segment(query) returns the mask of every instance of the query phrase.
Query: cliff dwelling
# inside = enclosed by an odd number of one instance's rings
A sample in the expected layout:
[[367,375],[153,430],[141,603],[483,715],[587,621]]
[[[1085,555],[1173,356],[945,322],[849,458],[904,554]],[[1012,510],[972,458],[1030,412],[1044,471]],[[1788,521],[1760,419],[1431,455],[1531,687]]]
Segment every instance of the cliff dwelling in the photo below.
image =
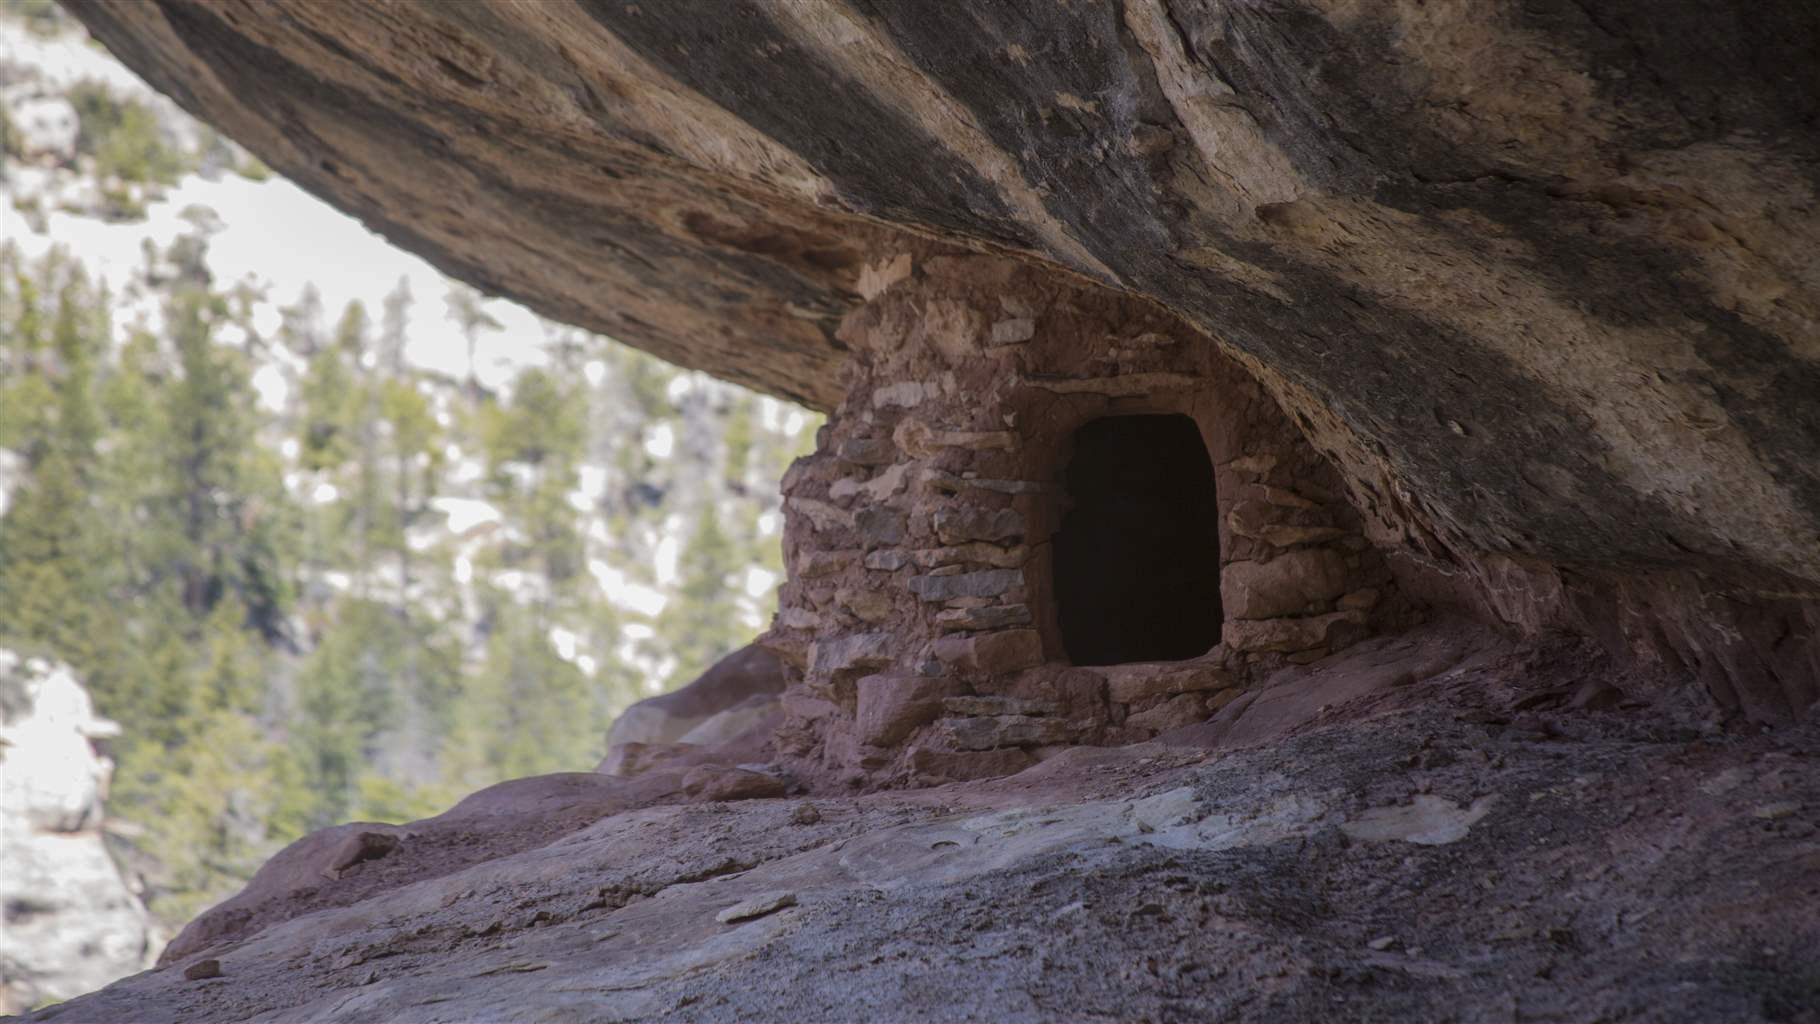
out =
[[782,654],[790,676],[783,744],[807,765],[870,784],[998,775],[1032,762],[1045,746],[1133,743],[1208,717],[1274,668],[1316,661],[1371,635],[1415,621],[1332,466],[1250,374],[1169,315],[1111,294],[1065,284],[990,257],[910,254],[882,259],[878,291],[844,320],[841,335],[856,354],[847,397],[831,416],[815,451],[785,477],[787,583],[775,629],[764,642]]
[[283,175],[480,291],[827,416],[780,482],[784,579],[769,628],[690,687],[642,702],[641,737],[604,766],[494,784],[433,819],[319,830],[276,855],[242,893],[194,921],[165,956],[207,970],[148,972],[74,1005],[63,1021],[576,1019],[807,1020],[1813,1020],[1820,1011],[1820,729],[1820,4],[1791,0],[1106,2],[317,3],[63,0],[117,58]]

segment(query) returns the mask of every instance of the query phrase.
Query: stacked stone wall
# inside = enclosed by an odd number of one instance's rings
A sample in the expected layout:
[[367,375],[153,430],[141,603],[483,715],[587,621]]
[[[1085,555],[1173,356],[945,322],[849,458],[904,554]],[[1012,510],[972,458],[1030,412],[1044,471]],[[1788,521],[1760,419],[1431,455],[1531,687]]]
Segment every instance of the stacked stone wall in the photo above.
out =
[[[923,782],[1004,774],[1062,745],[1136,742],[1209,716],[1274,668],[1318,659],[1409,617],[1383,560],[1365,538],[1335,472],[1254,380],[1205,338],[1148,305],[1095,289],[1077,288],[993,257],[899,257],[871,267],[863,280],[869,300],[845,319],[840,336],[854,351],[844,399],[819,437],[816,449],[784,477],[787,580],[769,645],[783,656],[790,678],[782,743],[786,753],[859,782]],[[1223,620],[1220,644],[1192,661],[1083,667],[1070,664],[1058,625],[1049,552],[1068,505],[1064,476],[1075,430],[1101,417],[1156,413],[1188,414],[1198,424],[1215,470]]]

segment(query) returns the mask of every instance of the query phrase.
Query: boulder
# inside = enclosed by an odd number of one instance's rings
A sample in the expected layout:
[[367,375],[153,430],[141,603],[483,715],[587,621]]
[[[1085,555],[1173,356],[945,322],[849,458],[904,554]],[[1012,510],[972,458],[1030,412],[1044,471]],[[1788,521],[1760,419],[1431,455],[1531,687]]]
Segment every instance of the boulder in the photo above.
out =
[[119,734],[120,727],[96,715],[88,695],[68,666],[20,656],[0,648],[0,908],[0,1014],[22,1012],[39,1004],[73,997],[148,966],[157,952],[153,921],[108,851],[103,835],[104,800],[113,762],[97,751],[96,742]]
[[[1322,667],[1287,669],[1230,722],[1193,724],[1160,741],[1113,749],[909,751],[904,770],[942,788],[915,793],[831,791],[796,799],[688,803],[670,786],[589,774],[522,780],[482,793],[446,816],[405,826],[411,837],[331,882],[312,869],[305,888],[278,894],[264,869],[244,893],[208,916],[220,926],[167,963],[28,1018],[32,1024],[142,1024],[246,1020],[431,1024],[453,1020],[666,1020],[733,1022],[972,1019],[1028,1024],[1085,1018],[1236,1021],[1505,1019],[1513,1003],[1551,1021],[1649,1017],[1675,1021],[1802,1020],[1812,1003],[1813,864],[1820,733],[1794,728],[1774,737],[1689,726],[1684,703],[1589,715],[1563,708],[1553,740],[1501,725],[1534,695],[1609,685],[1622,676],[1583,646],[1530,648],[1455,626],[1361,644]],[[303,843],[312,856],[279,855],[313,869],[333,844]]]
[[750,645],[720,660],[695,680],[678,690],[637,702],[620,715],[610,727],[606,741],[606,753],[596,770],[607,775],[632,774],[634,744],[639,750],[677,743],[704,745],[722,744],[761,726],[779,709],[778,698],[785,686],[782,667],[776,656],[766,649]]

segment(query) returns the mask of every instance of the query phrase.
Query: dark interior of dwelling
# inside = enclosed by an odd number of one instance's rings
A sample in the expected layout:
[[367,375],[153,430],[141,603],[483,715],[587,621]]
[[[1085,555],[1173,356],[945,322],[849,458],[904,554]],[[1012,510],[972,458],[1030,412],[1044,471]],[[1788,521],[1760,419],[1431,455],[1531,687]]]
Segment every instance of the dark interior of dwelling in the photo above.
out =
[[1077,666],[1179,660],[1203,655],[1220,640],[1221,624],[1218,518],[1213,467],[1196,421],[1185,414],[1108,417],[1080,427],[1064,475],[1068,506],[1053,548],[1053,577],[1063,646]]

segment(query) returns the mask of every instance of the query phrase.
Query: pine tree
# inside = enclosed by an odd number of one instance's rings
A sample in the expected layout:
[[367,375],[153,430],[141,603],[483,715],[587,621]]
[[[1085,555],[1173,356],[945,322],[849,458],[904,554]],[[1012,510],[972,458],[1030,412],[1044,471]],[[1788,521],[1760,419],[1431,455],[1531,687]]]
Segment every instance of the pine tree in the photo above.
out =
[[323,347],[311,357],[301,391],[302,410],[301,465],[307,470],[318,472],[339,467],[352,457],[357,440],[355,436],[354,403],[350,401],[354,378],[341,347]]
[[590,686],[583,673],[553,650],[547,628],[503,593],[489,595],[492,626],[484,660],[470,676],[458,712],[446,762],[448,777],[471,787],[504,779],[561,770],[586,771],[597,757],[602,724],[596,717],[576,711],[590,707]]
[[382,604],[354,599],[341,602],[320,642],[300,671],[296,715],[290,738],[314,801],[308,813],[310,827],[323,827],[345,819],[357,802],[359,781],[376,737],[397,711],[392,676],[402,652],[404,638],[395,614]]
[[757,421],[757,408],[754,396],[741,392],[733,400],[726,414],[723,434],[724,462],[723,484],[731,494],[743,497],[748,494],[748,474],[756,443]]
[[[48,348],[35,338],[16,338],[30,365],[23,380],[10,389],[9,400],[37,401],[36,415],[19,417],[14,445],[26,452],[30,472],[0,523],[0,634],[80,666],[90,663],[98,610],[103,601],[97,519],[90,492],[101,425],[92,400],[94,354],[105,346],[107,325],[91,311],[100,308],[80,271],[70,274],[58,289]],[[23,321],[35,330],[41,322],[35,314]],[[25,297],[35,303],[36,288]]]
[[[162,916],[186,914],[235,885],[267,851],[305,829],[355,818],[406,820],[441,810],[463,792],[510,776],[589,767],[611,715],[644,691],[646,654],[675,667],[667,682],[681,684],[750,637],[755,611],[741,584],[749,564],[777,565],[776,495],[746,483],[776,476],[807,435],[776,428],[775,405],[694,377],[680,401],[676,368],[569,330],[548,331],[550,369],[525,371],[496,397],[478,388],[477,339],[497,325],[471,290],[451,300],[470,353],[464,400],[443,405],[445,381],[404,361],[411,295],[404,281],[387,297],[378,326],[355,304],[328,329],[313,288],[287,313],[278,338],[306,369],[295,401],[280,423],[261,422],[250,373],[269,353],[257,339],[240,351],[214,342],[224,324],[247,328],[256,302],[244,287],[224,296],[211,286],[203,240],[189,237],[146,262],[168,307],[157,333],[135,328],[113,348],[100,297],[62,260],[24,267],[15,250],[0,244],[0,444],[17,452],[27,472],[0,522],[0,632],[23,635],[80,663],[102,712],[124,721],[112,812],[144,830],[134,845],[153,860],[154,906]],[[595,558],[652,585],[654,556],[682,523],[684,541],[669,605],[653,620],[611,604],[589,576]],[[504,518],[498,531],[459,540],[474,573],[458,580],[450,565],[456,544],[425,549],[425,524],[439,495],[488,498]],[[476,490],[442,465],[447,451],[484,462]],[[593,509],[577,506],[585,468],[599,467],[607,482]],[[627,626],[640,620],[656,628],[645,652],[626,660]],[[647,443],[668,430],[674,450]]]
[[527,539],[527,548],[545,586],[541,607],[546,613],[551,603],[565,595],[584,570],[585,557],[577,513],[567,497],[577,484],[577,469],[586,441],[587,407],[585,391],[559,382],[545,371],[532,368],[519,373],[506,406],[489,406],[484,420],[485,444],[493,490]]
[[162,457],[147,519],[155,528],[156,546],[151,553],[153,574],[176,583],[184,609],[200,619],[231,592],[245,608],[251,624],[270,640],[282,636],[292,581],[285,567],[287,533],[296,525],[285,515],[286,500],[271,457],[256,449],[249,378],[239,354],[212,344],[216,299],[205,292],[189,291],[177,295],[169,314],[177,378],[164,386],[161,421],[152,446]]
[[324,347],[323,321],[323,302],[320,292],[313,283],[305,286],[297,302],[281,311],[282,321],[279,333],[280,341],[293,353],[307,359],[312,357]]
[[410,308],[414,301],[408,279],[401,276],[394,288],[387,296],[383,303],[381,333],[378,348],[380,370],[391,378],[403,378],[407,372],[405,350],[408,338]]
[[478,376],[477,351],[480,333],[484,330],[499,330],[503,326],[484,308],[484,297],[472,288],[458,283],[451,283],[446,301],[450,315],[457,321],[466,345],[466,373],[465,384],[470,400],[478,398],[480,391]]
[[213,343],[213,333],[232,308],[203,283],[201,253],[192,249],[167,311],[165,338],[139,336],[127,343],[109,385],[105,429],[116,435],[98,474],[97,504],[109,511],[107,538],[110,600],[102,605],[118,618],[93,662],[92,681],[102,711],[131,724],[118,747],[114,811],[146,830],[136,844],[156,862],[153,908],[162,915],[183,916],[243,881],[276,841],[298,827],[295,771],[267,721],[280,656],[291,641],[287,624],[295,559],[295,514],[283,490],[276,455],[258,442],[246,354]]
[[677,587],[661,617],[659,629],[676,661],[669,681],[672,687],[688,683],[720,658],[738,648],[746,638],[746,631],[740,620],[738,594],[732,575],[742,566],[722,525],[714,502],[703,502],[696,514],[696,523],[679,558]]
[[393,378],[379,383],[378,411],[386,429],[391,493],[388,538],[397,563],[401,596],[408,598],[413,582],[410,530],[421,518],[437,488],[443,459],[438,440],[438,425],[424,396],[409,380]]

